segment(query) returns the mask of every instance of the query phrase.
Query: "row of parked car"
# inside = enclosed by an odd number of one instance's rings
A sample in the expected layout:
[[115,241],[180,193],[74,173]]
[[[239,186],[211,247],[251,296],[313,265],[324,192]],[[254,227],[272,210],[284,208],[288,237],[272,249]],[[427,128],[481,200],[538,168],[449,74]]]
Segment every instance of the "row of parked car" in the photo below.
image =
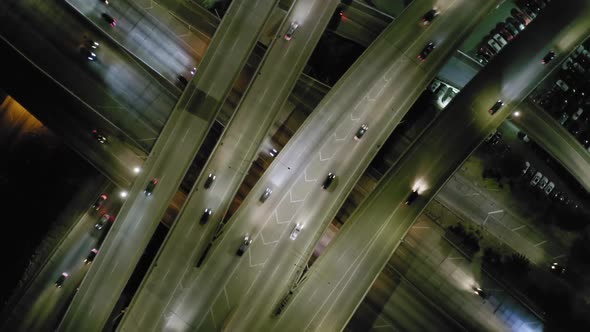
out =
[[[522,1],[516,1],[517,8],[511,9],[511,16],[500,22],[490,31],[489,35],[485,36],[477,48],[476,55],[479,62],[486,65],[495,55],[521,32],[533,21],[550,0],[524,0]],[[543,60],[543,64],[555,58],[555,54],[550,52]]]

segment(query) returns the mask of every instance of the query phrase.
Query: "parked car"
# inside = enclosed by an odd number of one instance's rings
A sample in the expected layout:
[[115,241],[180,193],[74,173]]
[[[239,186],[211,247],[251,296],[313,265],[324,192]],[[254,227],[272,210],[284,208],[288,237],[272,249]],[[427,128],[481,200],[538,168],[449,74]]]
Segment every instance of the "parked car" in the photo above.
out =
[[522,141],[526,143],[530,142],[530,137],[529,139],[528,135],[521,131],[520,130],[517,134],[517,137],[522,140]]
[[66,279],[70,276],[69,275],[67,272],[63,272],[58,278],[55,283],[55,285],[57,288],[61,288]]
[[85,264],[88,264],[92,262],[98,253],[98,250],[95,248],[93,248],[88,255],[84,261]]
[[534,176],[530,182],[531,185],[534,186],[538,184],[542,177],[543,176],[541,172],[537,172]]
[[206,208],[204,211],[204,212],[200,219],[200,224],[203,225],[207,223],[212,213],[212,209],[210,208]]
[[507,45],[507,41],[498,33],[496,34],[494,34],[492,38],[502,47],[506,46]]
[[538,185],[538,186],[540,189],[544,189],[548,183],[549,181],[547,177],[545,176],[543,176]]
[[145,195],[148,196],[152,195],[153,192],[159,181],[157,178],[153,178],[147,185],[144,191]]
[[263,203],[265,202],[272,193],[272,189],[267,187],[261,196],[260,195],[259,201]]
[[417,57],[423,62],[427,59],[430,54],[435,48],[436,47],[434,43],[435,42],[429,42],[422,50]]
[[546,195],[548,195],[554,190],[555,186],[556,185],[552,182],[550,182],[545,186],[544,191]]
[[572,116],[573,121],[574,120],[578,120],[580,116],[584,113],[584,109],[580,107]]
[[564,125],[565,123],[569,118],[569,114],[565,112],[563,112],[558,121],[561,125]]
[[297,22],[292,22],[289,28],[285,34],[284,37],[285,40],[290,41],[292,38],[294,33],[297,29],[299,25]]
[[524,176],[526,174],[529,169],[531,165],[530,162],[526,161],[525,160],[525,165],[521,172]]
[[487,43],[494,51],[494,52],[498,53],[502,48],[494,39],[489,39]]
[[238,249],[237,253],[237,256],[242,256],[244,253],[249,247],[252,242],[252,240],[249,235],[245,235],[245,236],[242,243]]
[[325,191],[326,190],[329,188],[336,176],[334,173],[330,172],[327,176],[323,183],[322,182],[322,187]]
[[295,240],[299,234],[302,228],[302,225],[298,223],[297,223],[291,232],[290,237],[291,240]]

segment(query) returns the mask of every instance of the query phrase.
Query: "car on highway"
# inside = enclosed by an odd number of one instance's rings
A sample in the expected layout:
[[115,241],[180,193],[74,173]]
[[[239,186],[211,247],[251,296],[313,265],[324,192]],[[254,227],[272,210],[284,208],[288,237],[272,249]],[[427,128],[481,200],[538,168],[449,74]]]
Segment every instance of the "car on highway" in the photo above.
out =
[[106,5],[110,4],[109,3],[109,1],[107,0],[98,0],[101,2],[105,4]]
[[95,129],[93,130],[92,131],[92,135],[96,141],[97,140],[99,143],[104,144],[105,144],[107,140],[108,139],[97,130]]
[[543,176],[541,172],[537,172],[531,180],[530,183],[530,185],[534,186],[537,185]]
[[423,62],[427,59],[430,54],[435,48],[436,47],[434,43],[435,42],[429,42],[422,50],[417,57],[419,59]]
[[214,174],[210,173],[207,178],[204,184],[204,188],[207,189],[211,187],[211,186],[214,182],[216,178],[216,176]]
[[98,250],[95,248],[93,248],[89,253],[85,259],[84,258],[84,263],[87,264],[91,263],[94,259],[98,253]]
[[153,192],[159,181],[157,178],[153,178],[147,185],[144,191],[145,195],[148,196],[152,195]]
[[479,296],[483,299],[485,299],[487,298],[487,294],[484,292],[482,288],[475,286],[472,287],[474,294],[475,294]]
[[90,39],[85,36],[84,39],[83,46],[89,48],[93,49],[97,49],[100,44],[92,39]]
[[368,125],[366,124],[362,124],[360,128],[357,131],[354,137],[355,140],[360,140],[366,132],[368,129]]
[[109,197],[105,194],[101,194],[95,202],[93,203],[92,208],[92,209],[97,210],[99,210],[104,204],[108,198]]
[[69,275],[67,272],[63,272],[58,278],[55,283],[55,285],[57,288],[61,288],[66,279],[70,276]]
[[434,8],[426,12],[422,18],[422,24],[425,25],[429,25],[439,14],[438,10],[435,8]]
[[502,100],[498,100],[489,110],[489,114],[493,115],[498,111],[504,106],[504,102]]
[[212,213],[212,209],[210,208],[206,208],[200,219],[200,224],[203,225],[207,223]]
[[541,59],[542,64],[546,64],[548,63],[555,58],[555,52],[551,51],[550,51]]
[[242,256],[244,253],[249,247],[252,242],[252,240],[249,235],[245,235],[245,236],[242,243],[238,249],[236,255],[238,256]]
[[302,228],[302,225],[298,223],[294,227],[291,232],[290,237],[291,240],[295,240],[298,236]]
[[300,25],[296,22],[292,22],[290,26],[284,36],[284,39],[288,41],[290,41],[292,38],[294,33],[297,29],[299,26]]
[[544,189],[548,183],[549,181],[547,177],[545,176],[544,175],[540,181],[539,180],[538,186],[540,189]]
[[108,23],[111,27],[115,27],[117,22],[113,17],[108,14],[103,12],[101,15],[102,19]]
[[272,193],[272,189],[268,187],[267,187],[261,196],[260,195],[259,201],[263,203],[265,202]]
[[177,75],[178,84],[184,89],[188,84],[189,83],[187,79],[182,75]]
[[90,61],[94,61],[97,59],[97,55],[92,50],[88,48],[83,46],[84,47],[80,47],[80,53],[84,59],[86,59]]
[[561,275],[565,273],[566,270],[564,266],[561,265],[556,262],[555,262],[551,264],[550,269],[551,272],[557,275]]
[[107,223],[111,218],[111,217],[108,213],[104,213],[95,225],[95,227],[97,230],[101,230]]
[[333,172],[328,173],[328,174],[323,182],[321,187],[325,190],[327,190],[333,182],[336,176]]
[[417,189],[413,189],[410,193],[406,198],[405,203],[405,205],[410,205],[419,197],[419,193]]
[[269,155],[272,157],[276,157],[278,154],[278,150],[277,150],[274,148],[270,148],[269,151]]
[[545,186],[544,191],[544,192],[547,196],[548,195],[554,190],[555,186],[556,185],[552,182],[550,182]]

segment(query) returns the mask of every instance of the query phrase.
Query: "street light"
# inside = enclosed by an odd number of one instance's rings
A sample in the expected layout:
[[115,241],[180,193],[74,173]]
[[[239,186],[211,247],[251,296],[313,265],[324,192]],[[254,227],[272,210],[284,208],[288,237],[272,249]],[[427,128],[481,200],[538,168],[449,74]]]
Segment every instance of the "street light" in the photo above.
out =
[[518,117],[521,115],[520,111],[515,111],[514,113],[513,111],[513,116]]
[[123,191],[120,192],[120,197],[122,198],[126,198],[128,194],[128,192],[123,190]]
[[137,174],[141,171],[141,168],[139,167],[134,167],[133,170],[134,173]]

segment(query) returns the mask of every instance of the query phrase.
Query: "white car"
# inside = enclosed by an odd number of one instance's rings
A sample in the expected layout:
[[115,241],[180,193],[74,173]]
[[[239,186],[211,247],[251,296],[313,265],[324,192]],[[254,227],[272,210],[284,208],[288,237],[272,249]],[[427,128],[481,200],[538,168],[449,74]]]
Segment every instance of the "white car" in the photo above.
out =
[[298,223],[297,223],[293,229],[290,235],[290,239],[293,240],[295,240],[299,234],[302,228],[302,225]]
[[545,194],[548,195],[554,190],[555,186],[556,185],[552,182],[549,182],[544,189]]
[[584,109],[583,108],[579,108],[572,116],[573,121],[574,120],[578,120],[579,117],[584,113]]
[[537,185],[543,176],[541,172],[537,172],[529,183],[533,186]]
[[497,41],[500,46],[503,47],[507,45],[507,41],[499,34],[495,34],[493,37],[494,40]]
[[569,86],[562,80],[558,80],[557,82],[556,80],[556,85],[560,88],[565,92],[569,90]]
[[526,174],[529,169],[531,165],[530,162],[526,161],[525,164],[525,165],[521,172],[523,175]]
[[285,40],[289,41],[292,39],[293,35],[294,31],[295,32],[299,25],[297,22],[292,22],[289,28],[285,34],[284,37]]
[[545,175],[540,181],[538,185],[539,188],[541,189],[545,188],[545,187],[548,183],[549,181],[547,177]]
[[496,53],[500,51],[502,48],[494,39],[490,39],[489,41],[488,39],[488,44]]

